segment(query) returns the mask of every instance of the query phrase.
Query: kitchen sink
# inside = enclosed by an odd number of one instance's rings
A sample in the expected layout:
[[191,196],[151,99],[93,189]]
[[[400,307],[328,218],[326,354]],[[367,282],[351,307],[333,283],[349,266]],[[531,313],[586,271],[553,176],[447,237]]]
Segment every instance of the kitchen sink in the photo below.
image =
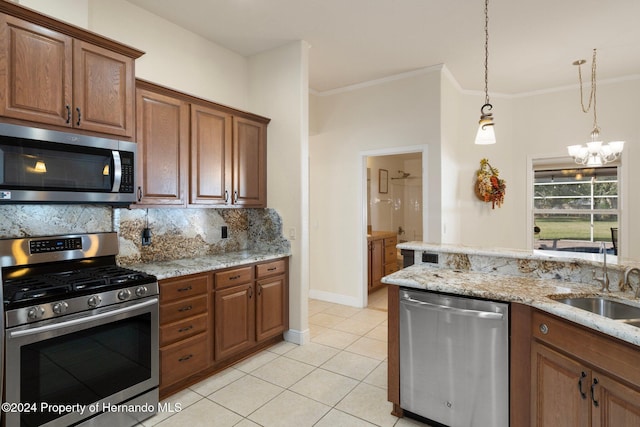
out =
[[622,320],[626,323],[640,327],[640,307],[630,305],[616,301],[601,297],[576,297],[570,298],[557,299],[556,301],[578,308],[609,318],[618,320]]

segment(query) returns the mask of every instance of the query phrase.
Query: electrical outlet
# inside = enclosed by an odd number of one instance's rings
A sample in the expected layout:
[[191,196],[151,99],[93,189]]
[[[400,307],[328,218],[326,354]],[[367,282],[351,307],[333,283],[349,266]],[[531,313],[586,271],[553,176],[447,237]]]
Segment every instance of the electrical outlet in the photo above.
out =
[[222,226],[221,229],[221,238],[224,239],[228,238],[228,230],[227,226]]
[[147,246],[151,245],[151,238],[152,234],[150,228],[146,227],[148,228],[144,228],[142,234],[142,246]]

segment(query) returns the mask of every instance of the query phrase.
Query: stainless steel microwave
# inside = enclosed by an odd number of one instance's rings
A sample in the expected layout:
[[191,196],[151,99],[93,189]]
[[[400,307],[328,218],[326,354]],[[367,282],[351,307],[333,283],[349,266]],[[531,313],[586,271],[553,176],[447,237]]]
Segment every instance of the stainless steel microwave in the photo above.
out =
[[137,147],[136,143],[15,125],[0,123],[0,204],[13,203],[95,203],[121,205],[135,202],[135,176]]

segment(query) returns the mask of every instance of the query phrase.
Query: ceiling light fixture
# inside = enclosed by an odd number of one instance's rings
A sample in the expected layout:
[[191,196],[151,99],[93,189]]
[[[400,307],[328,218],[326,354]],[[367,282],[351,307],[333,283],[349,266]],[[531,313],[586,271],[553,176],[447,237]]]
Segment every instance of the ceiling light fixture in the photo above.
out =
[[493,107],[489,102],[488,87],[488,40],[489,36],[488,29],[488,0],[485,0],[485,7],[484,11],[485,15],[485,46],[484,79],[485,85],[484,89],[485,93],[485,102],[481,109],[481,118],[480,118],[478,131],[476,135],[475,144],[481,145],[494,144],[496,143],[494,128],[494,123],[491,111]]
[[569,155],[573,157],[574,161],[578,164],[590,166],[600,166],[618,159],[623,149],[624,141],[613,141],[605,144],[600,138],[600,129],[597,124],[596,101],[596,49],[593,49],[593,53],[591,75],[591,88],[588,105],[585,109],[583,98],[581,67],[582,64],[587,63],[585,59],[574,61],[572,64],[578,66],[578,72],[580,87],[581,105],[583,113],[588,113],[591,107],[593,110],[593,128],[591,132],[591,141],[586,143],[586,145],[572,145],[567,147]]

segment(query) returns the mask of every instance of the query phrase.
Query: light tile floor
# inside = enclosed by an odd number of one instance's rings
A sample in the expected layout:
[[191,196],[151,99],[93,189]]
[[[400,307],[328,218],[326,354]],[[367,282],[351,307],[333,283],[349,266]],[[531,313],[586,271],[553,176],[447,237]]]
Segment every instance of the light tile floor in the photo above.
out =
[[369,295],[369,307],[361,309],[315,300],[309,300],[309,318],[311,342],[303,346],[282,342],[167,399],[163,403],[175,408],[180,403],[181,411],[160,413],[142,424],[146,427],[251,426],[315,427],[426,426],[408,418],[398,418],[390,414],[392,406],[387,400],[387,321],[386,288]]

